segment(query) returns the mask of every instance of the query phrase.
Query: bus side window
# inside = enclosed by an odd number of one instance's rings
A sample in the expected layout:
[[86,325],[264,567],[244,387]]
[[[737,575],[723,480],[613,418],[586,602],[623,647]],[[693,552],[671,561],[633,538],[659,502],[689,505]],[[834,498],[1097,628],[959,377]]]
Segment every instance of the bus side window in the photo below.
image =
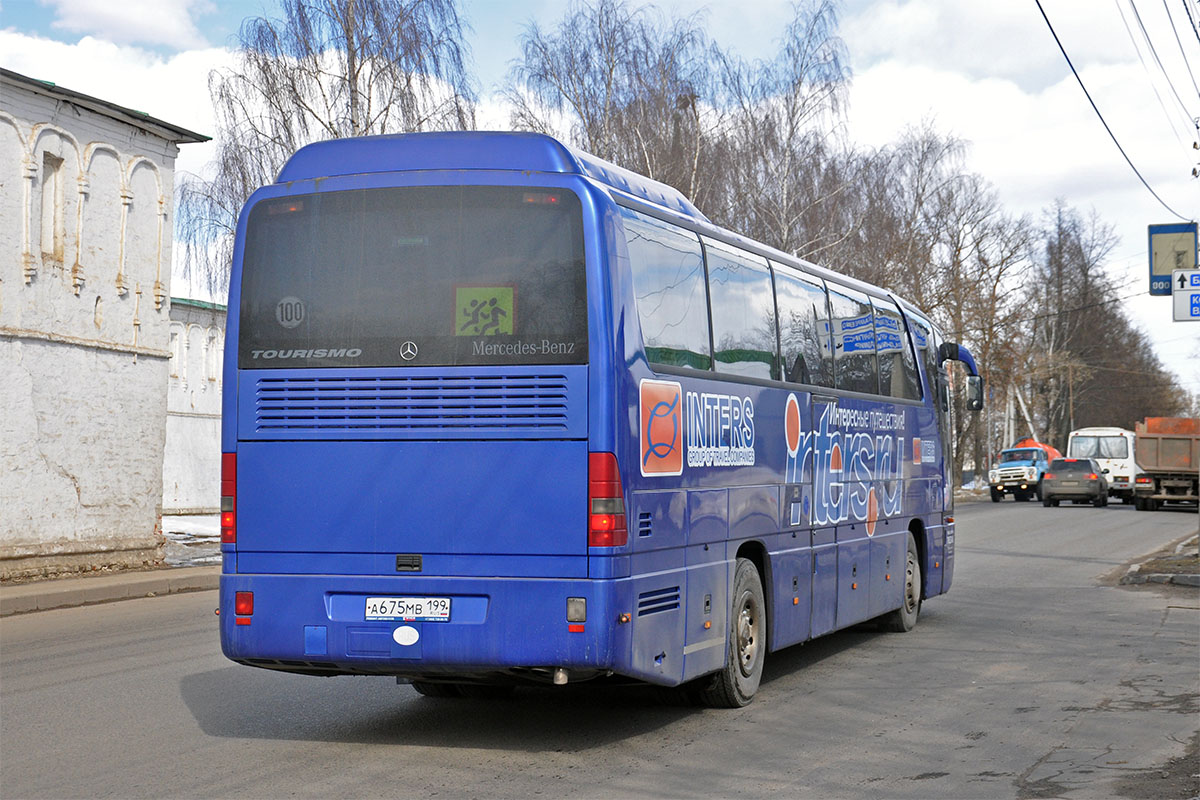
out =
[[775,282],[780,331],[781,349],[784,371],[783,380],[794,383],[801,383],[832,388],[834,383],[827,296],[824,288],[817,279],[810,279],[787,269],[775,267]]
[[696,234],[670,224],[622,207],[621,214],[626,236],[637,310],[648,362],[667,365],[691,367],[704,370],[711,369],[708,308],[702,250]]
[[925,320],[908,315],[908,319],[912,323],[911,330],[918,355],[927,377],[930,397],[935,399],[939,397],[938,380],[939,367],[931,329]]
[[875,309],[875,321],[880,388],[881,394],[902,399],[921,400],[920,382],[912,349],[899,312],[890,301],[873,298],[872,303]]
[[878,395],[879,388],[872,306],[867,297],[844,287],[839,286],[837,290],[830,289],[830,295],[837,389]]
[[742,376],[778,380],[780,376],[777,350],[776,317],[771,278],[765,260],[720,243],[704,239],[711,302],[715,368],[718,372]]

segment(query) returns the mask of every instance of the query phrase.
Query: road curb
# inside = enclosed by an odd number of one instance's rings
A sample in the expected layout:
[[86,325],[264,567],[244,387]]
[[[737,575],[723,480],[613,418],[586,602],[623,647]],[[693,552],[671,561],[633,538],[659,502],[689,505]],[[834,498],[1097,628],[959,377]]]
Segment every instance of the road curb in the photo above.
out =
[[[1192,587],[1200,587],[1200,574],[1176,573],[1145,573],[1141,571],[1142,564],[1134,564],[1119,580],[1120,585],[1168,584]],[[1200,540],[1199,535],[1192,534],[1173,548],[1176,556],[1182,555],[1185,549],[1195,548]]]
[[0,617],[29,612],[72,607],[183,592],[211,590],[218,588],[221,567],[170,568],[145,572],[125,572],[107,575],[46,580],[0,587]]
[[1173,574],[1157,573],[1143,574],[1131,571],[1121,578],[1120,583],[1124,585],[1137,585],[1150,583],[1159,584],[1170,584],[1195,587],[1200,587],[1200,575],[1186,574]]

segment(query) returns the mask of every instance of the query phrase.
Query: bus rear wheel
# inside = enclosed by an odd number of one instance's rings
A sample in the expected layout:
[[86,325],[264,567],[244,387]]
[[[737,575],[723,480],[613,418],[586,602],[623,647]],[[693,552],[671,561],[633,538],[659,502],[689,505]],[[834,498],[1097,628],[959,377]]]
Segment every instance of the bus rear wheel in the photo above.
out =
[[896,632],[908,632],[916,626],[920,610],[921,594],[921,567],[914,537],[910,530],[907,537],[907,548],[903,604],[897,609],[883,617],[882,626],[884,630]]
[[749,559],[739,558],[736,564],[727,639],[727,657],[725,665],[698,694],[701,702],[710,707],[733,708],[744,707],[750,703],[760,684],[766,652],[766,608],[761,579],[755,566]]

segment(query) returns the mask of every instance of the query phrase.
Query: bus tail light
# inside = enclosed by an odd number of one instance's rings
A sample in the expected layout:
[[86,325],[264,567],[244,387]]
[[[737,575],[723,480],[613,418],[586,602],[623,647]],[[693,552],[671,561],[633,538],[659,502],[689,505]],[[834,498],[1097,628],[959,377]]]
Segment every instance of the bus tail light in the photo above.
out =
[[239,591],[235,593],[235,614],[245,616],[253,615],[254,605],[254,596],[252,591]]
[[235,613],[235,625],[242,626],[250,625],[252,621],[251,618],[254,612],[254,595],[252,591],[237,591],[235,595],[234,609]]
[[624,503],[618,464],[614,453],[589,453],[588,470],[588,547],[617,547],[625,545],[628,540]]
[[220,515],[221,543],[236,544],[236,453],[222,453],[221,472],[221,511]]

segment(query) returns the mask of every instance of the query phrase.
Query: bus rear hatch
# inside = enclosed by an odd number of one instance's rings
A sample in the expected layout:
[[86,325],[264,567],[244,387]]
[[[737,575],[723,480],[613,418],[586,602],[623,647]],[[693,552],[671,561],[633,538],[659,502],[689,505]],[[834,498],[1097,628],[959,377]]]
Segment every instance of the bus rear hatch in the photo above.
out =
[[258,201],[247,220],[239,303],[237,433],[237,544],[238,572],[389,574],[586,576],[587,547],[587,316],[581,205],[573,191],[507,186],[417,186],[327,191]]

